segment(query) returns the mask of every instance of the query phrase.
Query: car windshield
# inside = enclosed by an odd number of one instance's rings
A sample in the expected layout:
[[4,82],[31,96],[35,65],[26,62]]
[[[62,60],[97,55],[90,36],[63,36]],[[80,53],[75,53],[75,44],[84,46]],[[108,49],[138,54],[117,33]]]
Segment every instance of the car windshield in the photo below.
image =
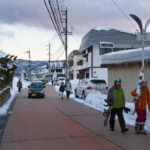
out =
[[43,88],[43,84],[41,83],[31,83],[30,88]]

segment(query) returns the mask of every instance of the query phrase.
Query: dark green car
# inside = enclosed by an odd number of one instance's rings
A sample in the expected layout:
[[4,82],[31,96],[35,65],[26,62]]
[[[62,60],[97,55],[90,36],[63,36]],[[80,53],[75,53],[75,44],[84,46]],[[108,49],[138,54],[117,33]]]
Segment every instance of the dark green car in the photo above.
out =
[[43,82],[33,82],[29,85],[31,86],[28,86],[29,90],[28,91],[28,98],[35,97],[44,98],[45,96],[45,89],[44,91],[45,86]]

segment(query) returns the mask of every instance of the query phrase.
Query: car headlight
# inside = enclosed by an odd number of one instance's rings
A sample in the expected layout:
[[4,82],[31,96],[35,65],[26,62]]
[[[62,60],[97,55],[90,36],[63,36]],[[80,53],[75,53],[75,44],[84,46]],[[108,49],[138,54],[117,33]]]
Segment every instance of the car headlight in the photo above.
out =
[[32,91],[29,91],[29,93],[32,93]]
[[44,93],[44,91],[40,91],[40,93]]

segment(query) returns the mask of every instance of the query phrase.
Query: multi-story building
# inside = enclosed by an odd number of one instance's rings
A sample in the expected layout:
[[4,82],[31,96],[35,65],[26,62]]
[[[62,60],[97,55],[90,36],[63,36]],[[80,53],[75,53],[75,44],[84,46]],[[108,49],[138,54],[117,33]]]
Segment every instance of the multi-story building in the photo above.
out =
[[38,67],[38,71],[37,75],[39,80],[47,81],[53,78],[54,73],[58,74],[57,75],[57,77],[63,76],[64,78],[65,74],[65,64],[64,66],[65,61],[63,60],[59,60],[61,61],[51,61],[50,63],[50,67],[49,69],[49,65],[45,65],[40,67]]
[[[103,78],[107,80],[107,68],[101,68],[101,56],[104,54],[111,52],[125,50],[129,50],[135,48],[140,48],[141,46],[141,42],[137,41],[136,38],[136,34],[123,31],[109,27],[98,27],[91,29],[83,38],[80,47],[80,52],[82,52],[83,60],[83,67],[80,71],[84,76],[86,78]],[[150,46],[150,42],[145,42],[145,46]]]
[[73,50],[69,55],[68,60],[69,58],[69,74],[71,79],[79,79],[79,71],[82,67],[82,61],[83,63],[82,58],[82,53],[77,50]]

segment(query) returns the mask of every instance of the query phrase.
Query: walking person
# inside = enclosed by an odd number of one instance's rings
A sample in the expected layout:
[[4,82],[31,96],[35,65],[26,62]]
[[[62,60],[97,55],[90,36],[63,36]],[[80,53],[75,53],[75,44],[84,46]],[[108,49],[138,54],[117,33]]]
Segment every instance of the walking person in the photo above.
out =
[[71,84],[69,80],[68,78],[65,84],[65,89],[67,97],[67,99],[69,99],[72,88]]
[[19,92],[21,92],[22,84],[21,80],[19,79],[17,83],[18,91]]
[[52,86],[53,86],[53,82],[54,82],[52,78],[51,84],[52,82]]
[[65,86],[63,81],[62,83],[61,81],[61,84],[59,90],[61,95],[61,99],[63,99],[64,95]]
[[110,130],[113,131],[114,131],[115,121],[115,117],[117,114],[119,122],[121,128],[121,132],[123,133],[128,131],[128,128],[125,127],[125,121],[123,115],[123,109],[125,106],[125,98],[123,90],[121,87],[121,80],[122,79],[118,78],[114,81],[114,84],[110,89],[108,92],[108,98],[107,96],[108,101],[112,104],[110,107],[111,112],[110,119]]
[[150,99],[149,90],[147,86],[147,82],[146,80],[142,80],[141,83],[140,97],[138,97],[137,88],[134,89],[131,93],[132,97],[133,95],[136,100],[137,100],[135,104],[135,110],[137,114],[137,116],[135,124],[135,131],[138,135],[140,133],[143,134],[147,134],[145,130],[144,131],[144,127],[146,119],[146,111],[147,105],[148,103],[148,108],[150,113]]

